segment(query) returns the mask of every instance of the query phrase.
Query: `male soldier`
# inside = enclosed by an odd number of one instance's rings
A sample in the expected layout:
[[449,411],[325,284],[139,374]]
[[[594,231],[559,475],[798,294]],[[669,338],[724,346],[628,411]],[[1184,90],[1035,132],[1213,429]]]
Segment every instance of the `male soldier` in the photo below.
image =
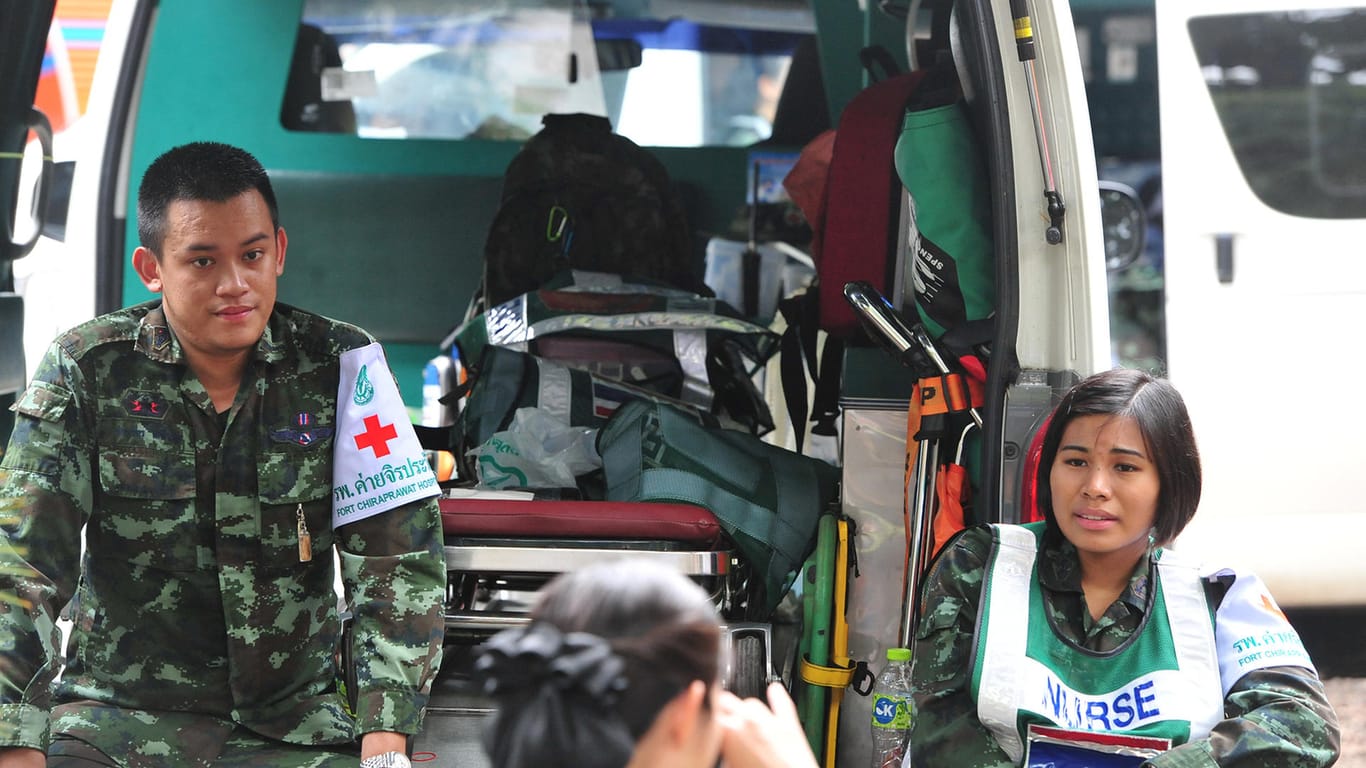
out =
[[[380,513],[334,528],[334,497],[346,496],[356,471],[334,482],[334,451],[350,440],[337,398],[350,355],[379,347],[359,328],[275,303],[287,243],[267,174],[251,154],[223,144],[195,143],[170,150],[147,169],[137,198],[140,246],[131,257],[137,274],[161,299],[99,317],[57,338],[19,404],[12,442],[0,465],[0,766],[47,766],[406,766],[406,734],[416,733],[440,655],[445,577],[434,479],[408,483],[409,495]],[[338,548],[351,615],[354,691],[338,685],[339,622],[332,549]],[[63,675],[56,615],[64,606],[73,624]],[[393,384],[380,356],[381,375],[357,380]]]

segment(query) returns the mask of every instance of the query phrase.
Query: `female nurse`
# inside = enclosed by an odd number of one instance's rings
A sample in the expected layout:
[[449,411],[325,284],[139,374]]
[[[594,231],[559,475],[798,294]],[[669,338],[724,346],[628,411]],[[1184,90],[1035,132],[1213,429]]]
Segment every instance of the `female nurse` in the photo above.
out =
[[1062,398],[1046,428],[1036,482],[1041,523],[972,527],[948,543],[927,574],[915,644],[913,686],[918,710],[911,736],[911,765],[981,768],[1025,765],[1026,755],[1056,748],[1039,736],[1038,725],[1063,729],[1051,737],[1093,747],[1090,734],[1098,732],[1148,736],[1170,747],[1153,749],[1143,766],[1281,766],[1295,768],[1332,765],[1339,751],[1339,725],[1309,656],[1262,583],[1253,574],[1199,564],[1169,546],[1194,515],[1202,489],[1199,456],[1185,404],[1170,383],[1138,371],[1116,369],[1083,379]]

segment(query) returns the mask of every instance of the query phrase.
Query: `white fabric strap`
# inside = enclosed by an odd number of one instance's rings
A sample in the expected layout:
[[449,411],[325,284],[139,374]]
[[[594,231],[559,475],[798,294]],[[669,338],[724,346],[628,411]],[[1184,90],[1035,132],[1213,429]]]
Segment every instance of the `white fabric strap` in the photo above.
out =
[[1016,693],[1019,689],[1017,677],[1026,667],[1026,651],[1029,632],[1030,575],[1033,569],[1037,548],[1035,535],[1023,527],[997,525],[992,528],[999,541],[983,591],[991,599],[983,627],[985,631],[985,643],[982,647],[981,688],[978,693],[978,716],[980,721],[995,737],[998,743],[1016,764],[1022,759],[1024,750],[1016,724],[1017,710]]
[[1164,550],[1158,562],[1159,578],[1165,602],[1167,618],[1182,679],[1187,687],[1185,711],[1190,719],[1190,740],[1206,738],[1217,723],[1223,719],[1224,709],[1214,628],[1206,596],[1195,563],[1174,550]]
[[539,376],[538,400],[537,405],[558,421],[567,425],[571,423],[572,381],[570,371],[567,367],[553,364],[544,364],[541,360],[535,359]]
[[682,397],[684,401],[707,409],[711,407],[714,395],[710,385],[707,369],[707,336],[705,331],[689,330],[675,330],[673,334],[674,353],[684,375]]

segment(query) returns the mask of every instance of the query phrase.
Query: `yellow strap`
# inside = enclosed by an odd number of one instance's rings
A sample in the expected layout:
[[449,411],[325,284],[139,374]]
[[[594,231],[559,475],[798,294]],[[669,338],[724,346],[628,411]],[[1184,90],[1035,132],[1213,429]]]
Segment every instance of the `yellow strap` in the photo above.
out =
[[[835,603],[833,627],[833,661],[842,668],[850,668],[850,674],[848,680],[852,680],[853,665],[848,653],[848,623],[845,615],[846,605],[847,578],[849,567],[849,538],[848,521],[840,517],[837,522],[837,541],[835,583]],[[827,720],[827,733],[823,768],[836,768],[836,762],[839,718],[846,684],[832,690]]]
[[834,667],[818,665],[811,662],[805,656],[800,660],[799,674],[802,680],[810,684],[835,689],[842,689],[851,684],[854,673],[854,667]]

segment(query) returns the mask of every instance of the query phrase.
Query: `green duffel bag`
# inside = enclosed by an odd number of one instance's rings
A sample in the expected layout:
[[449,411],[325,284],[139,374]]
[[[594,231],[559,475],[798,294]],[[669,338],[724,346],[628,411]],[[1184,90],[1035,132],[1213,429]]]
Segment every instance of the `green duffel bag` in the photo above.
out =
[[766,619],[792,584],[801,565],[814,546],[819,516],[838,496],[838,470],[827,463],[766,443],[750,434],[701,425],[693,415],[663,403],[636,401],[622,405],[598,434],[598,448],[602,458],[607,500],[691,503],[711,510],[752,569],[758,582],[747,607],[747,619]]

